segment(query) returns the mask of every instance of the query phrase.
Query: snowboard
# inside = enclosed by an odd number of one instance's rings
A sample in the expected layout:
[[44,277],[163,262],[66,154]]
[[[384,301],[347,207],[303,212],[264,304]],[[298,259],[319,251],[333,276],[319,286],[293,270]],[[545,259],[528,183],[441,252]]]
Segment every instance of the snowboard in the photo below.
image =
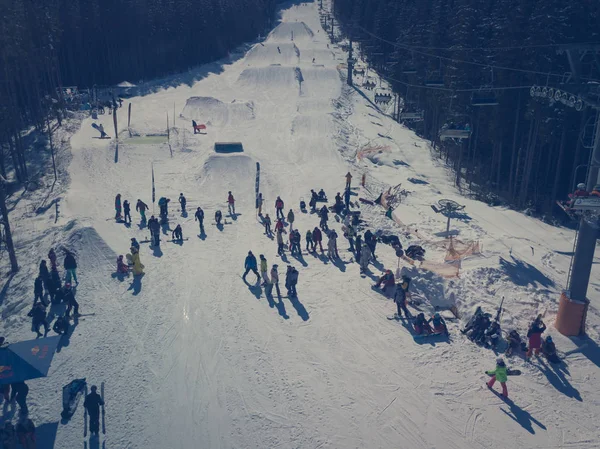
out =
[[[103,434],[106,434],[105,419],[105,405],[102,405],[102,430]],[[101,384],[101,397],[103,402],[104,402],[104,398],[105,384],[103,381]]]
[[166,241],[171,242],[187,241],[190,239],[188,238],[182,238],[184,239],[179,240],[181,239],[170,239]]
[[92,127],[98,131],[105,134],[100,138],[106,138],[110,139],[110,136],[107,135],[106,132],[102,131],[99,126],[95,123],[92,123]]
[[417,334],[413,335],[413,337],[415,340],[419,340],[421,339],[437,337],[442,336],[447,336],[447,334],[442,332],[437,333],[435,332],[430,334],[425,333],[421,334]]
[[[517,369],[508,369],[507,371],[507,375],[510,376],[518,376],[522,374],[521,370]],[[493,375],[486,372],[487,375],[491,377]]]

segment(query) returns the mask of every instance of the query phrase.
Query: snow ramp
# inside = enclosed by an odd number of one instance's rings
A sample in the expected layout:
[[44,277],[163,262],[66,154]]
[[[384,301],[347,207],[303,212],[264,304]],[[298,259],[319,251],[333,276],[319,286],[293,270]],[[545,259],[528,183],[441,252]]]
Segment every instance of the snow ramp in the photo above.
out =
[[314,35],[313,31],[303,22],[282,22],[268,35],[267,41],[283,42],[302,41],[310,41],[313,39]]
[[293,65],[298,63],[300,52],[294,43],[266,43],[264,44],[257,44],[248,52],[245,59],[247,63],[256,64],[268,65],[272,63],[276,63],[288,65]]
[[255,67],[245,69],[240,75],[237,83],[243,86],[264,90],[262,91],[277,89],[298,89],[299,83],[297,72],[299,69],[292,67],[285,67],[277,65],[273,65],[265,67]]
[[305,67],[301,69],[304,82],[302,84],[302,96],[312,96],[322,98],[338,98],[341,94],[341,84],[340,75],[336,68],[316,67]]
[[255,118],[254,102],[240,102],[224,103],[217,99],[212,97],[190,97],[187,101],[181,115],[185,118],[214,126],[237,125]]
[[223,155],[225,154],[212,154],[205,162],[198,180],[202,191],[206,198],[211,198],[217,202],[223,204],[223,210],[226,210],[225,199],[226,201],[228,191],[232,191],[236,199],[243,198],[245,201],[254,200],[254,191],[256,172],[256,163],[251,157],[241,154]]

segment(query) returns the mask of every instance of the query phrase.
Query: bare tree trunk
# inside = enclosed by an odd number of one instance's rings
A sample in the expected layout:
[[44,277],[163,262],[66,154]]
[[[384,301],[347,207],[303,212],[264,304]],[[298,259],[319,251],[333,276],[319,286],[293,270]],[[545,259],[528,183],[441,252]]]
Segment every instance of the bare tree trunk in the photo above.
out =
[[554,208],[554,204],[556,201],[561,174],[562,175],[564,174],[562,168],[564,158],[566,139],[566,123],[563,127],[561,138],[558,160],[555,168],[555,172],[554,183],[552,189],[550,201],[550,215],[552,218]]
[[516,184],[514,175],[516,171],[515,168],[516,157],[517,153],[516,149],[518,132],[519,119],[520,115],[521,99],[521,94],[519,91],[518,104],[515,116],[515,122],[513,134],[512,152],[511,157],[511,162],[509,176],[509,195],[512,199],[514,196],[514,188]]
[[4,227],[5,237],[7,249],[11,265],[11,271],[14,273],[18,271],[19,269],[16,256],[14,247],[12,237],[8,216],[8,211],[6,205],[6,194],[5,185],[6,181],[3,177],[0,180],[0,210],[2,223]]

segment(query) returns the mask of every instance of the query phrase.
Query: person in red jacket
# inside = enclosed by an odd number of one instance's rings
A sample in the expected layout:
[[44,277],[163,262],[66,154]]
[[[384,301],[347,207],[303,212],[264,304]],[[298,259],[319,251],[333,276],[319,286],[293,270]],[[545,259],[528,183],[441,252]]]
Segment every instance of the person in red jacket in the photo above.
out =
[[280,218],[283,220],[285,219],[284,212],[283,214],[284,203],[282,199],[278,196],[275,203],[276,211],[276,218]]
[[231,191],[229,191],[228,194],[228,206],[230,215],[235,215],[235,201]]

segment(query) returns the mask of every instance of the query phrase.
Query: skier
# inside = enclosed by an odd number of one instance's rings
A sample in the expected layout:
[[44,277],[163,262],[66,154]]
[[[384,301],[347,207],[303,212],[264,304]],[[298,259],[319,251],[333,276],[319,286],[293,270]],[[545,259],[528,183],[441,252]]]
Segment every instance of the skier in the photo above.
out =
[[495,370],[486,371],[486,374],[493,376],[487,383],[487,387],[491,389],[497,380],[500,382],[502,387],[502,395],[506,398],[508,398],[508,393],[506,385],[507,379],[508,377],[506,364],[502,358],[498,358],[496,361],[496,366]]
[[277,47],[278,53],[281,53],[280,47],[278,45]]
[[276,238],[278,246],[278,248],[277,252],[279,256],[283,256],[284,252],[283,229],[279,228],[276,232]]
[[220,210],[217,210],[215,213],[215,219],[217,226],[221,226],[221,224],[222,214]]
[[135,239],[137,238],[131,238],[131,247],[134,247],[138,249],[139,251],[140,247],[139,242]]
[[323,255],[324,251],[322,247],[322,234],[321,230],[317,227],[313,228],[312,237],[313,238],[315,251],[317,251],[316,250],[317,243]]
[[21,415],[26,415],[28,412],[28,408],[26,403],[26,399],[29,391],[29,387],[27,385],[23,380],[19,382],[13,383],[11,385],[11,393],[10,402],[17,400],[16,401],[20,408]]
[[152,215],[150,219],[148,222],[148,227],[150,231],[151,235],[151,240],[153,240],[153,245],[155,246],[159,246],[160,244],[160,225],[157,219],[153,216]]
[[541,350],[542,340],[541,335],[546,329],[546,327],[542,320],[542,316],[540,313],[532,323],[528,331],[527,336],[529,340],[528,350],[526,354],[526,358],[529,359],[532,355],[534,351],[537,356]]
[[326,205],[322,205],[324,206],[320,209],[320,228],[324,230],[327,230],[328,213],[328,209]]
[[427,321],[432,324],[434,333],[441,334],[446,334],[447,336],[448,332],[447,327],[445,321],[441,315],[437,312]]
[[263,254],[262,254],[258,257],[260,257],[260,273],[263,280],[263,286],[265,286],[269,284],[269,280],[267,272],[268,270],[267,260]]
[[197,126],[198,126],[196,121],[194,120],[192,120],[193,132],[195,135],[197,132]]
[[55,252],[53,248],[50,248],[48,255],[48,259],[50,260],[51,264],[51,270],[56,270],[57,268],[56,261],[57,263],[57,257]]
[[37,276],[34,282],[34,306],[39,298],[41,303],[43,303],[43,280],[41,276]]
[[290,225],[290,231],[294,230],[293,229],[293,225],[295,218],[295,216],[292,209],[290,209],[287,216],[287,219]]
[[337,237],[338,237],[337,233],[333,228],[328,234],[329,241],[331,241],[333,247],[335,258],[340,258],[337,245]]
[[123,204],[123,208],[124,218],[125,223],[128,223],[128,219],[129,219],[129,223],[131,223],[130,206],[130,204],[128,200],[125,200]]
[[278,298],[281,302],[281,294],[279,284],[279,279],[278,270],[277,272],[278,265],[274,264],[272,267],[270,274],[271,276],[271,291],[274,285],[275,287],[277,292]]
[[541,349],[544,356],[546,356],[547,360],[552,363],[560,363],[560,359],[557,353],[556,347],[550,335],[545,337],[542,343]]
[[281,218],[281,220],[284,220],[285,218],[283,213],[284,203],[282,199],[278,196],[275,203],[276,211],[276,218]]
[[16,428],[17,432],[17,436],[22,447],[26,449],[35,449],[36,445],[35,426],[32,420],[26,417],[22,417],[25,418],[20,420],[19,421]]
[[349,172],[345,175],[346,181],[346,189],[350,189],[351,188],[351,184],[352,176],[350,172]]
[[427,321],[424,315],[424,313],[419,313],[415,319],[413,324],[414,330],[417,335],[420,335],[424,333],[428,334],[432,334],[433,330]]
[[288,293],[288,297],[291,298],[297,297],[296,287],[298,279],[298,271],[292,266],[288,264],[286,275],[286,288]]
[[130,248],[131,254],[127,256],[128,261],[132,266],[132,272],[134,276],[140,275],[144,274],[143,270],[145,267],[141,262],[138,248],[132,247]]
[[257,270],[257,261],[255,257],[251,251],[249,251],[244,263],[245,271],[242,277],[243,280],[246,281],[246,277],[249,272],[252,271],[257,277],[257,285],[260,281],[260,276]]
[[39,270],[39,274],[38,276],[42,278],[43,284],[46,291],[46,293],[48,293],[50,289],[49,287],[50,277],[47,266],[46,260],[42,260],[40,263]]
[[74,309],[73,317],[75,318],[79,316],[79,305],[75,298],[75,293],[72,288],[70,283],[66,282],[64,288],[64,294],[63,298],[67,305],[67,308],[64,316],[68,319],[70,315],[71,310]]
[[271,217],[270,219],[268,212],[263,219],[263,223],[265,228],[265,233],[267,236],[271,236],[272,235],[271,226]]
[[368,266],[370,262],[371,258],[371,254],[370,250],[367,245],[363,243],[363,246],[361,251],[360,252],[360,256],[356,256],[359,257],[360,263],[360,273],[364,273],[368,270]]
[[314,242],[312,238],[312,231],[309,229],[306,233],[305,237],[306,241],[306,250],[309,251],[315,251],[315,246]]
[[228,194],[228,198],[227,203],[228,201],[229,214],[233,217],[235,214],[236,216],[235,209],[235,201],[231,191],[230,190]]
[[59,316],[56,320],[53,326],[53,331],[59,335],[63,335],[67,334],[69,330],[69,326],[68,319],[62,316]]
[[177,225],[173,232],[172,233],[172,240],[182,242],[183,240],[182,229],[180,224],[177,224]]
[[91,386],[91,391],[86,397],[84,402],[84,406],[89,416],[89,430],[91,435],[98,435],[99,431],[99,426],[100,406],[104,406],[104,402],[100,395],[97,392],[97,387],[94,385]]
[[129,269],[128,265],[124,262],[123,257],[123,255],[119,255],[117,261],[117,274],[127,274],[129,273]]
[[195,221],[197,221],[199,222],[200,232],[202,235],[204,232],[203,222],[204,218],[204,211],[200,208],[202,207],[198,207],[195,214]]
[[79,284],[76,273],[77,265],[75,257],[73,253],[67,250],[65,250],[66,255],[65,256],[63,265],[66,271],[65,280],[67,282],[71,282],[71,280],[74,280],[76,285]]
[[142,223],[146,221],[146,216],[145,214],[148,207],[141,199],[138,199],[136,205],[136,211],[140,212]]
[[115,198],[115,212],[116,210],[115,218],[118,222],[121,218],[121,209],[122,211],[121,204],[121,195],[122,194],[118,193]]
[[263,199],[262,193],[260,193],[259,192],[258,197],[256,200],[256,207],[258,210],[258,216],[260,216],[262,215],[262,211]]
[[31,310],[27,315],[32,318],[32,331],[36,332],[38,338],[43,336],[39,330],[42,325],[44,326],[44,338],[49,331],[49,325],[46,318],[47,316],[45,308],[43,304],[40,302],[35,304]]
[[[407,296],[408,284],[405,289],[404,283],[397,283],[394,297],[394,301],[397,306],[397,312],[394,316],[395,319],[400,319],[403,311],[406,319],[411,319],[412,315],[407,308]],[[370,251],[367,247],[364,251]]]
[[178,200],[180,204],[182,214],[184,214],[186,211],[186,205],[187,201],[183,194],[181,192]]

